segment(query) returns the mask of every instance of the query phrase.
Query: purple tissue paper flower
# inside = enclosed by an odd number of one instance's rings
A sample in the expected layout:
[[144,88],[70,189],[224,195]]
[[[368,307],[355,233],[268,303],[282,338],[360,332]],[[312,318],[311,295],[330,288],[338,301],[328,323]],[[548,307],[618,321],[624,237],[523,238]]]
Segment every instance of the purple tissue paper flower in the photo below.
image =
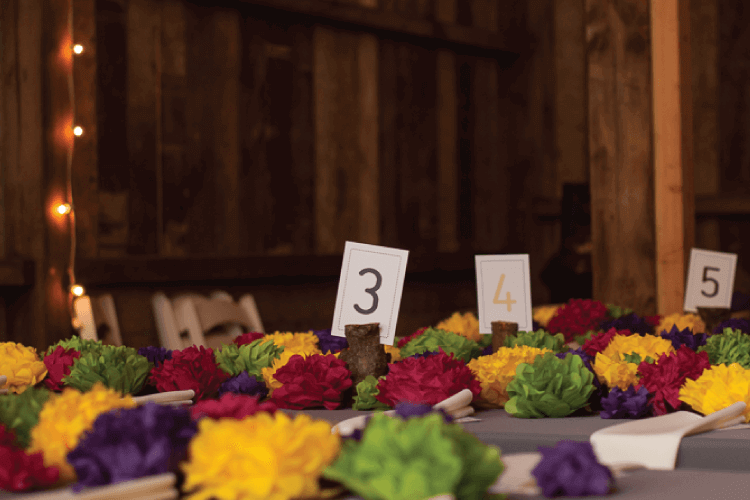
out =
[[219,397],[226,393],[231,393],[251,395],[259,395],[261,400],[268,395],[268,388],[262,380],[258,380],[255,376],[251,376],[246,372],[242,372],[238,375],[230,378],[221,384],[218,393]]
[[633,313],[631,313],[615,319],[603,321],[598,328],[606,332],[613,328],[617,330],[628,330],[633,333],[637,333],[642,336],[646,334],[653,334],[654,327],[645,319]]
[[538,447],[543,458],[531,472],[545,497],[567,496],[603,495],[608,493],[614,484],[614,480],[611,471],[605,466],[599,463],[589,442],[579,442],[563,440],[557,443],[554,448]]
[[435,355],[440,354],[441,350],[437,351],[426,351],[421,353],[417,353],[407,357],[414,358],[424,358],[426,357]]
[[137,408],[117,410],[100,415],[94,423],[93,427],[66,457],[75,470],[79,482],[72,487],[76,491],[88,487],[111,484],[147,476],[177,471],[179,462],[185,458],[188,444],[198,430],[187,409],[148,403]]
[[482,351],[480,355],[481,356],[485,356],[493,354],[493,349],[492,345],[487,345]]
[[609,395],[601,400],[602,409],[600,416],[606,419],[617,419],[621,418],[634,419],[646,417],[651,413],[649,405],[649,391],[643,386],[636,391],[632,385],[626,391],[622,391],[619,387],[614,387],[609,393]]
[[322,330],[313,330],[313,332],[318,338],[319,349],[325,354],[329,352],[333,354],[342,350],[343,349],[348,347],[348,342],[345,337],[333,336],[331,333],[331,329],[326,329]]
[[747,319],[741,318],[731,318],[720,323],[713,330],[712,334],[719,334],[723,333],[725,328],[730,328],[734,330],[739,330],[746,334],[750,334],[750,323]]
[[411,418],[423,416],[432,413],[441,413],[446,424],[452,422],[453,418],[443,410],[434,410],[431,405],[406,402],[396,404],[395,409],[395,415],[405,420],[407,420]]
[[172,360],[172,351],[162,347],[149,346],[147,347],[143,347],[138,349],[138,354],[143,356],[147,358],[149,362],[153,363],[157,367],[166,360]]
[[707,336],[705,333],[695,334],[688,328],[686,328],[681,331],[674,324],[669,332],[662,331],[660,336],[671,341],[674,348],[679,349],[683,344],[694,351],[706,344]]

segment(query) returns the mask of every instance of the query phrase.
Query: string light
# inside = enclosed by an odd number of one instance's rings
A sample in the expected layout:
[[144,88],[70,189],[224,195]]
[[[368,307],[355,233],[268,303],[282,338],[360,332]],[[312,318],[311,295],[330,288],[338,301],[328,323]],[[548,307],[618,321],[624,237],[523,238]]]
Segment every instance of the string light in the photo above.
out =
[[85,289],[82,285],[78,284],[75,284],[70,287],[70,291],[74,296],[79,297],[83,296],[85,293]]
[[70,204],[66,203],[63,203],[58,205],[57,206],[55,210],[60,215],[66,215],[70,213],[71,213],[72,208]]
[[73,51],[76,55],[80,55],[84,50],[83,46],[80,44],[75,44],[73,47]]
[[83,135],[83,128],[80,126],[76,126],[73,128],[73,132],[76,137],[79,137]]

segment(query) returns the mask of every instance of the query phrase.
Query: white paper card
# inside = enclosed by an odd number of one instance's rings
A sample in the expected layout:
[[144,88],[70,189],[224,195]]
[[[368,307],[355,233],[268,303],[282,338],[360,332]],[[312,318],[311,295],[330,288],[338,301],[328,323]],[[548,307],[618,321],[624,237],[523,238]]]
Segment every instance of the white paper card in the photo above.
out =
[[529,259],[528,254],[508,254],[506,255],[475,255],[477,283],[479,322],[480,333],[487,334],[492,333],[491,325],[493,321],[517,322],[519,331],[528,331],[532,329],[532,316],[529,267]]
[[408,251],[404,250],[346,241],[335,308],[332,335],[345,337],[345,325],[355,324],[380,323],[380,344],[393,345],[403,287],[408,256]]
[[697,306],[727,308],[731,306],[737,260],[736,254],[697,249],[693,248],[691,252],[684,304],[684,310],[690,312],[697,312]]

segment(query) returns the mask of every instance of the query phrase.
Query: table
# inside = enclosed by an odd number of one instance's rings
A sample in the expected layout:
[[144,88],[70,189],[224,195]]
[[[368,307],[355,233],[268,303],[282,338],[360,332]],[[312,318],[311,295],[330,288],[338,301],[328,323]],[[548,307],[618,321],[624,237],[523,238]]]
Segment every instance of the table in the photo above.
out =
[[[498,447],[502,453],[512,453],[535,452],[540,445],[550,447],[561,440],[588,441],[591,434],[600,429],[627,421],[622,419],[603,419],[597,416],[536,419],[523,419],[513,417],[501,409],[479,411],[473,416],[481,420],[463,424],[465,429],[478,437],[481,441]],[[738,429],[736,430],[718,430],[683,438],[677,458],[677,468],[720,471],[750,472],[750,429]],[[349,410],[307,410],[303,412],[315,418],[328,421],[334,424],[349,418],[368,413]]]

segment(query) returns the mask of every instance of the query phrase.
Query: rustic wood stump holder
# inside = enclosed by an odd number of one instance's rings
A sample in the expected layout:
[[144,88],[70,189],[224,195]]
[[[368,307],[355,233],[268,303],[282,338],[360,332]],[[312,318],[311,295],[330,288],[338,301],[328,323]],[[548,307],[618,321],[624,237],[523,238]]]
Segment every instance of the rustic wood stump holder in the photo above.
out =
[[380,332],[379,323],[358,325],[345,325],[345,335],[350,346],[340,352],[339,359],[344,361],[351,373],[354,388],[370,374],[376,378],[388,374],[388,356],[383,346],[380,342]]
[[492,334],[492,349],[493,353],[498,351],[500,347],[504,347],[505,340],[508,336],[517,334],[518,330],[518,324],[514,322],[494,321],[491,322]]

